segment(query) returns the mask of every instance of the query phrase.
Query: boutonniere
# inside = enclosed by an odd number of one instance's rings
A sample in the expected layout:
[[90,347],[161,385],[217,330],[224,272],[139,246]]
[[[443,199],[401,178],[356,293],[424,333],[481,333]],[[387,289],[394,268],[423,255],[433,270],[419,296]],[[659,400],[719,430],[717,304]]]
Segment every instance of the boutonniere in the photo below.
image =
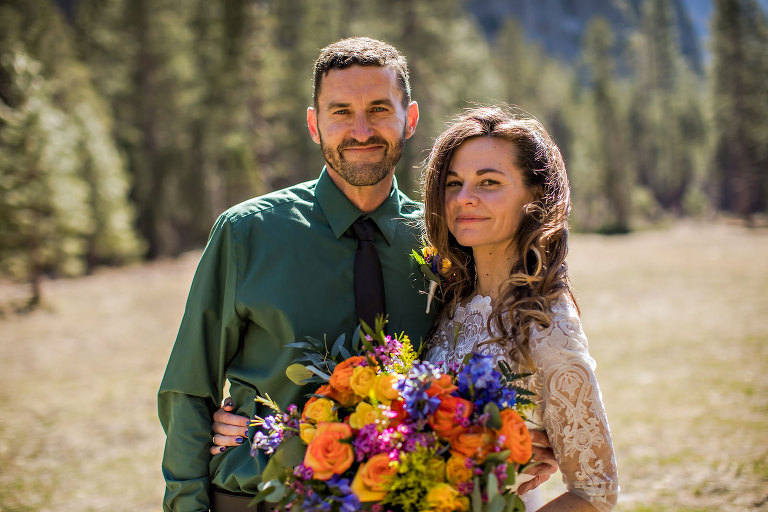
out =
[[438,287],[442,288],[443,283],[448,282],[450,275],[451,262],[438,254],[434,247],[429,246],[421,247],[421,251],[412,250],[411,256],[419,265],[420,270],[429,282],[429,286],[427,302],[426,313],[429,314],[433,298]]

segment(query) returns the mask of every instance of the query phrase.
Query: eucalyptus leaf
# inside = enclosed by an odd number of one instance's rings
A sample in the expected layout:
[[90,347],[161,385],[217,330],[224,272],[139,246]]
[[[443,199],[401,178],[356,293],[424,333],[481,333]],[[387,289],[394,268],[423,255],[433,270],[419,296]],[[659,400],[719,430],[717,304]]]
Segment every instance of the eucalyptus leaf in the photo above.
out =
[[498,484],[498,480],[496,476],[492,471],[488,475],[486,489],[487,498],[489,502],[496,498],[499,494]]
[[503,495],[497,494],[493,499],[489,499],[487,503],[484,508],[484,512],[503,512],[507,503]]
[[473,481],[473,490],[471,496],[471,500],[472,512],[482,512],[482,506],[483,508],[482,499],[480,488],[480,482],[478,477],[476,476]]
[[484,409],[484,413],[489,414],[489,419],[486,426],[493,429],[499,429],[502,425],[502,421],[500,416],[500,412],[498,407],[494,402],[490,402],[485,405]]
[[298,385],[303,385],[306,380],[311,378],[315,375],[302,364],[294,363],[287,367],[285,373],[288,378],[293,382]]
[[326,382],[330,380],[330,376],[313,366],[309,366],[307,367],[306,367],[309,371],[324,379],[325,383]]
[[331,352],[332,357],[335,358],[339,355],[345,341],[345,334],[343,333],[338,336],[333,345]]
[[355,329],[355,331],[352,338],[352,344],[351,342],[352,350],[356,353],[360,352],[359,351],[360,344],[361,338],[361,334],[360,329]]
[[283,347],[288,348],[305,349],[309,349],[313,348],[311,344],[307,342],[303,342],[301,341],[299,342],[295,342],[288,344]]

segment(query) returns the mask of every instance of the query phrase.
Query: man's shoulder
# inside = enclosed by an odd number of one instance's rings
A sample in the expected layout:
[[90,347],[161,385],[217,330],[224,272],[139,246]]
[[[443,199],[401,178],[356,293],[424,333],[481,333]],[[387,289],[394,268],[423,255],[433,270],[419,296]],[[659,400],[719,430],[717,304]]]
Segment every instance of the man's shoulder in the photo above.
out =
[[231,207],[223,213],[222,217],[232,223],[236,224],[245,219],[257,216],[263,216],[280,215],[285,208],[293,208],[311,205],[314,201],[314,191],[318,180],[311,180],[267,193],[263,195],[254,197]]

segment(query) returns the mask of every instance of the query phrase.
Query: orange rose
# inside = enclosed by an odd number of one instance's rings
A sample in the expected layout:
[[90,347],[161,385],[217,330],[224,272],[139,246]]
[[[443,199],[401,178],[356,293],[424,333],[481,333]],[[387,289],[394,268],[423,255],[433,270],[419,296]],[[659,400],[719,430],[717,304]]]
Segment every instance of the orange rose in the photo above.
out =
[[351,487],[354,494],[363,502],[378,501],[382,499],[386,496],[388,487],[398,470],[397,465],[391,462],[389,456],[385,453],[380,453],[373,456],[359,467],[358,471],[353,480]]
[[524,464],[528,462],[532,455],[532,441],[530,433],[526,426],[524,421],[516,411],[510,409],[506,409],[500,412],[502,423],[501,428],[497,430],[498,435],[504,436],[503,448],[510,450],[510,454],[507,460],[513,463]]
[[320,423],[312,441],[308,446],[304,459],[304,465],[314,470],[314,478],[321,480],[329,480],[333,474],[340,474],[349,469],[354,461],[354,455],[352,446],[348,441],[352,436],[352,429],[347,423]]
[[459,432],[452,437],[450,441],[451,446],[450,450],[453,455],[461,455],[471,458],[478,464],[482,464],[493,445],[495,438],[494,431],[478,426],[473,426],[465,430]]
[[452,484],[462,483],[471,481],[473,477],[473,473],[471,468],[466,466],[468,458],[461,455],[452,455],[448,460],[446,464],[446,479]]
[[367,359],[363,356],[353,356],[339,363],[335,366],[333,374],[331,375],[329,383],[333,388],[342,393],[351,392],[350,379],[355,367],[360,365],[360,364]]
[[439,395],[440,405],[428,421],[433,430],[443,439],[448,439],[460,432],[466,430],[456,418],[469,418],[473,411],[473,403],[467,400],[451,395]]
[[454,385],[450,376],[446,374],[442,374],[440,378],[432,382],[430,386],[427,391],[428,396],[433,397],[437,395],[449,394],[458,389],[457,385]]
[[396,375],[388,374],[380,374],[376,376],[373,388],[376,400],[382,403],[389,405],[394,400],[398,398],[398,392],[394,387],[398,379]]

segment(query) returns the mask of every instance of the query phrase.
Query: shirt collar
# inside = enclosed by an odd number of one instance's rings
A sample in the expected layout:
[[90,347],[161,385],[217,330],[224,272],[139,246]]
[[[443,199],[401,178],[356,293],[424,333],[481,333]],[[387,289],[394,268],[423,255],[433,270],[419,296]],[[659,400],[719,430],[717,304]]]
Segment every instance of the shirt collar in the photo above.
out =
[[398,224],[392,221],[400,219],[400,198],[398,192],[396,178],[393,178],[393,186],[387,199],[373,212],[366,214],[353,205],[349,200],[336,186],[331,179],[325,166],[316,185],[315,195],[320,206],[327,219],[332,230],[337,239],[341,237],[359,217],[366,216],[372,219],[376,224],[390,246],[394,239]]

